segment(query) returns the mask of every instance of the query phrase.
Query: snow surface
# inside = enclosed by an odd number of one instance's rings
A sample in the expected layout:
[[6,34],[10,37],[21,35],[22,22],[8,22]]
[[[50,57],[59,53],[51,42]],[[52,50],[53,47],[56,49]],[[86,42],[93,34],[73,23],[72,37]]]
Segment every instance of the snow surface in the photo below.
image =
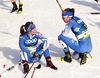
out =
[[[20,60],[20,49],[18,44],[20,32],[20,27],[28,21],[33,21],[37,27],[40,32],[49,39],[50,43],[51,43],[49,48],[53,63],[54,63],[54,65],[58,67],[58,70],[56,71],[46,67],[46,62],[44,56],[42,58],[40,62],[34,64],[34,67],[41,63],[42,66],[41,69],[37,69],[35,72],[33,77],[36,78],[100,78],[100,54],[99,50],[100,48],[100,15],[92,15],[87,13],[95,12],[99,12],[100,10],[100,3],[93,2],[95,1],[93,0],[59,0],[59,1],[61,5],[64,9],[69,7],[70,8],[75,8],[75,15],[81,18],[88,26],[89,30],[91,34],[92,41],[93,47],[91,54],[95,59],[93,60],[91,59],[86,61],[88,62],[84,65],[80,66],[79,61],[77,61],[73,59],[73,62],[71,63],[63,62],[59,61],[59,57],[65,56],[58,42],[57,38],[58,36],[64,28],[65,27],[65,23],[62,21],[61,16],[61,11],[56,1],[57,0],[23,0],[23,11],[21,14],[17,14],[16,12],[11,14],[10,11],[12,9],[12,5],[10,1],[11,0],[0,0],[0,74],[4,70],[2,66],[5,64],[8,64],[6,68],[18,64],[18,63]],[[14,69],[8,72],[3,74],[2,78],[23,78],[22,67],[17,65]],[[69,35],[69,36],[75,39],[75,38],[72,32],[70,30]],[[27,77],[28,78],[30,78],[32,73],[33,69],[32,69]],[[73,50],[70,49],[71,53],[73,53]],[[18,1],[16,0],[17,2],[18,5]]]

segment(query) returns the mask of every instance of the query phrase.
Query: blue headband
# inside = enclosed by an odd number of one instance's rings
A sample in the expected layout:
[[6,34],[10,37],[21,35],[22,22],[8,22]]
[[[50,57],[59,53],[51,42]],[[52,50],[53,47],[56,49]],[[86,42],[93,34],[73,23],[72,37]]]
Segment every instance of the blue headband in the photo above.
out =
[[62,13],[62,16],[73,16],[73,14],[74,13],[70,12],[64,10]]
[[30,22],[30,26],[26,27],[25,28],[26,32],[32,31],[36,26],[32,23],[34,22]]

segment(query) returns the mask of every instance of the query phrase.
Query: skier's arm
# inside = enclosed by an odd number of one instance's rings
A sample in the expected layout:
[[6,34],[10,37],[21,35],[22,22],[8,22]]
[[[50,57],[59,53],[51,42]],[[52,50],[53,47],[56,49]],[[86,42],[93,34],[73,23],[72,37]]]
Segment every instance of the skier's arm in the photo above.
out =
[[37,35],[40,40],[43,41],[44,44],[42,50],[46,51],[45,50],[49,47],[49,42],[47,38],[43,36],[39,31],[37,34]]
[[60,33],[64,36],[68,36],[67,35],[69,32],[72,26],[72,24],[70,23],[67,25],[66,25],[65,29]]
[[25,37],[24,36],[20,36],[19,41],[19,46],[23,52],[31,53],[30,52],[32,51],[30,50],[26,47],[24,43],[25,41]]

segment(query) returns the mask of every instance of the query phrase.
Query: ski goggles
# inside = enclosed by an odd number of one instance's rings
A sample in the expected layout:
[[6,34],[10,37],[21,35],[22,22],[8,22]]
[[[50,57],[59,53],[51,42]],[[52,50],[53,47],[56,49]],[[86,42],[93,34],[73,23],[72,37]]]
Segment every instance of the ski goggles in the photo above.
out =
[[26,32],[32,31],[36,26],[35,25],[33,22],[30,22],[30,26],[26,27],[25,28]]
[[64,10],[62,13],[62,16],[65,17],[72,17],[74,15],[72,14],[74,13],[70,12]]

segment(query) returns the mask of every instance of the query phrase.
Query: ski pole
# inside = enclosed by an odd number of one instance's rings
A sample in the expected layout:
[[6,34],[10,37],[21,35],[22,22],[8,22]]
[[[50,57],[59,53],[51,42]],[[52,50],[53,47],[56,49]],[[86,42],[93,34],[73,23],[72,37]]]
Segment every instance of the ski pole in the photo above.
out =
[[89,13],[92,14],[100,14],[100,12],[95,12],[93,13]]
[[58,3],[58,4],[61,10],[62,12],[63,10],[59,2],[58,1],[58,0],[55,1]]
[[26,76],[25,74],[24,78],[26,78],[26,77],[31,69],[36,61],[36,59],[31,66],[28,72],[27,74],[26,72]]
[[91,56],[90,52],[89,54],[91,58],[91,59],[95,59]]
[[100,12],[96,12],[86,13],[81,12],[80,14],[89,14],[93,15],[100,14]]
[[[26,75],[23,77],[26,78],[27,75],[27,76],[30,70],[30,71],[36,61],[40,57],[37,55],[41,53],[42,55],[43,51],[41,50],[38,52],[38,54],[35,55],[36,56],[35,60],[29,70],[28,73],[26,73]],[[34,54],[33,55],[34,55]]]
[[36,69],[40,69],[41,68],[41,64],[40,64],[36,67],[34,67],[33,74],[32,72],[31,78],[33,78],[34,73]]

